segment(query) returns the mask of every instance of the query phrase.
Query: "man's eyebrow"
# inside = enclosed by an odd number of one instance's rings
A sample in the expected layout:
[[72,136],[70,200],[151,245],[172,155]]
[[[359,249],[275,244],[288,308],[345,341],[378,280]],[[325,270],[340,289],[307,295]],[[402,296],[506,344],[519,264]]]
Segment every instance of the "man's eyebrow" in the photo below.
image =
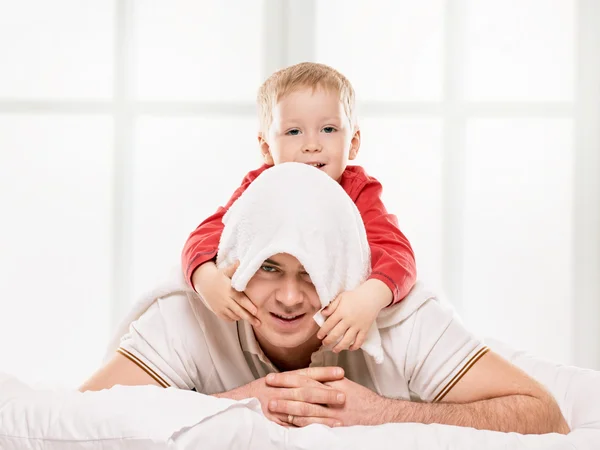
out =
[[263,262],[266,263],[279,267],[281,267],[281,264],[278,263],[270,259],[267,259]]

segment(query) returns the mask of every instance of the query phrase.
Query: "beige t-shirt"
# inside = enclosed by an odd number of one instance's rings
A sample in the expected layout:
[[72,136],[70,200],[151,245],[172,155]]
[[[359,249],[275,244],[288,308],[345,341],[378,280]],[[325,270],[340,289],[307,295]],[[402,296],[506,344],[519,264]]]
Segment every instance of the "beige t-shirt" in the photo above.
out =
[[[195,293],[178,291],[160,298],[136,321],[131,324],[129,331],[122,339],[119,352],[133,361],[164,387],[173,386],[184,389],[193,389],[206,394],[220,393],[246,384],[277,370],[262,351],[256,339],[251,325],[244,321],[234,323],[223,321],[210,312]],[[464,328],[451,309],[442,305],[427,291],[417,287],[401,303],[385,310],[378,320],[384,354],[384,363],[377,364],[361,350],[336,354],[322,348],[312,355],[311,367],[324,366],[339,366],[344,368],[346,377],[386,397],[426,401],[440,401],[458,381],[488,349],[476,338]]]

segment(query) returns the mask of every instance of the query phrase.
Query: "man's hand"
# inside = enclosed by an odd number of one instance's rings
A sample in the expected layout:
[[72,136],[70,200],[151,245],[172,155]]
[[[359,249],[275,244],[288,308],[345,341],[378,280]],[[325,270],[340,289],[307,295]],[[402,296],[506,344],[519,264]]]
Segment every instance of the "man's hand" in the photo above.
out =
[[[342,394],[346,401],[334,403],[330,402],[297,401],[293,399],[281,398],[269,404],[271,412],[286,421],[289,416],[293,417],[293,424],[299,427],[303,427],[312,423],[324,423],[320,420],[325,417],[328,423],[332,423],[336,426],[371,425],[386,423],[385,415],[387,399],[364,387],[346,378],[323,383],[328,387]],[[284,387],[297,385],[301,382],[293,376],[288,376],[288,373],[281,373],[267,381],[270,386]]]
[[[343,393],[332,387],[327,386],[323,383],[342,379],[344,375],[343,369],[336,367],[318,367],[267,375],[244,386],[215,396],[235,399],[236,400],[253,397],[259,399],[264,415],[270,420],[284,426],[304,426],[314,423],[320,423],[331,427],[338,425],[337,419],[332,418],[332,414],[324,405],[338,406],[344,403],[345,397]],[[306,409],[311,414],[301,415],[276,412],[282,403],[291,404],[296,408]],[[317,412],[316,407],[320,408]]]
[[260,322],[256,317],[258,309],[243,292],[239,292],[232,288],[231,283],[231,278],[239,265],[239,261],[223,269],[218,269],[214,262],[210,261],[203,264],[194,271],[192,278],[192,282],[195,290],[202,298],[209,309],[219,317],[228,321],[235,321],[243,319],[255,326],[260,326]]
[[328,346],[336,344],[332,351],[338,353],[346,349],[357,350],[362,346],[369,330],[380,311],[391,302],[392,298],[391,292],[383,282],[372,278],[353,291],[346,291],[337,296],[335,300],[322,310],[322,314],[327,318],[317,335],[318,339],[323,339],[323,345]]

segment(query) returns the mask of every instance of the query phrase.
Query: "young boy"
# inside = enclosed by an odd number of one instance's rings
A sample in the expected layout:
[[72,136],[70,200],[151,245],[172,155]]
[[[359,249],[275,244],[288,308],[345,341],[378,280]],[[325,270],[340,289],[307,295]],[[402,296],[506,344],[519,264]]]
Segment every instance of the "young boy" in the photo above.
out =
[[388,213],[380,198],[382,186],[375,178],[371,177],[359,166],[348,166],[348,161],[356,158],[360,145],[360,132],[355,114],[355,94],[350,82],[340,73],[325,65],[313,63],[301,63],[276,72],[268,78],[260,88],[257,99],[260,125],[258,140],[265,165],[248,173],[227,204],[200,224],[187,240],[182,255],[182,265],[187,281],[200,295],[215,314],[224,319],[233,321],[244,319],[256,326],[261,326],[255,316],[257,309],[244,294],[233,290],[230,279],[236,267],[219,270],[214,263],[223,227],[222,218],[231,205],[261,173],[274,165],[293,161],[311,165],[338,181],[355,203],[363,218],[371,252],[372,271],[368,280],[355,290],[342,293],[322,312],[327,319],[316,336],[327,346],[335,344],[334,351],[355,350],[362,346],[367,332],[381,310],[402,300],[414,285],[416,278],[416,269],[413,251],[408,241],[398,227],[396,216]]

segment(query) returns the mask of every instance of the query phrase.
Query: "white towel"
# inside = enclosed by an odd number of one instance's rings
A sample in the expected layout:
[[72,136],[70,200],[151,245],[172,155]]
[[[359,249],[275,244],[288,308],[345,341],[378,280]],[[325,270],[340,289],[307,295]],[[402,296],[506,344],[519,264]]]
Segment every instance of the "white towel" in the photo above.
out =
[[[324,308],[342,292],[355,289],[366,280],[370,272],[370,251],[363,222],[357,207],[339,184],[317,168],[299,163],[284,163],[276,166],[262,173],[232,206],[223,218],[224,230],[220,241],[217,262],[218,267],[225,267],[239,260],[240,264],[232,278],[232,287],[238,291],[244,291],[248,282],[267,258],[279,253],[285,253],[295,256],[309,274]],[[378,363],[383,362],[383,352],[378,327],[373,323],[361,348]],[[313,318],[321,326],[324,319],[320,311]],[[365,297],[364,302],[373,301]]]

